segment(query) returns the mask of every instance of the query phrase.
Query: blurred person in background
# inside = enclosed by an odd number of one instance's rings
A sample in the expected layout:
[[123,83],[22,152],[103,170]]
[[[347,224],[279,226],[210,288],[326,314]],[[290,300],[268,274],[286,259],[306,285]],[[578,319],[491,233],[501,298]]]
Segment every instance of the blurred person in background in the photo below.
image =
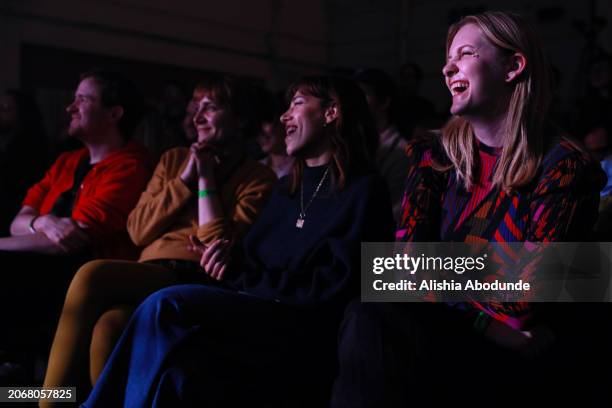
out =
[[284,176],[288,175],[291,171],[294,161],[293,157],[289,156],[286,151],[285,136],[284,128],[280,120],[281,113],[284,112],[284,101],[280,95],[276,96],[262,87],[259,91],[261,100],[260,104],[264,120],[261,129],[258,133],[256,140],[265,156],[259,161],[272,169],[279,179]]
[[400,66],[398,80],[398,108],[401,113],[398,124],[404,136],[409,140],[421,137],[429,130],[439,128],[445,120],[446,115],[438,115],[434,104],[428,99],[420,95],[420,89],[424,76],[422,68],[415,62],[408,61]]
[[409,162],[405,152],[408,138],[403,137],[397,125],[399,117],[402,113],[398,104],[397,88],[392,78],[382,70],[374,69],[366,69],[357,72],[353,78],[358,84],[364,93],[371,113],[373,117],[379,137],[379,145],[376,155],[376,162],[383,178],[386,182],[390,193],[395,222],[399,224],[401,213],[401,201],[405,186],[405,181]]

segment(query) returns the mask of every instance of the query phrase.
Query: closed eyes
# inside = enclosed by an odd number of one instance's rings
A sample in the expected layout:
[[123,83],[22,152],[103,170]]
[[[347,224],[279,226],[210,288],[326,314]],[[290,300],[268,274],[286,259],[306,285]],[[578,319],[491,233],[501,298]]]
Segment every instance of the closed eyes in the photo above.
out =
[[474,48],[468,47],[466,48],[460,48],[457,54],[453,57],[448,55],[447,62],[455,62],[471,57],[477,58],[480,56],[477,52],[478,48]]

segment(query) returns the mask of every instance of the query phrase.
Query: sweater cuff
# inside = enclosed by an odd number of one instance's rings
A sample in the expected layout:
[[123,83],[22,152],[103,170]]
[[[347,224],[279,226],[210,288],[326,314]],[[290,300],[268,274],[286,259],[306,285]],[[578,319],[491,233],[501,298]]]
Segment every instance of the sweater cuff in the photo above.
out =
[[180,202],[186,201],[193,196],[193,191],[179,178],[181,177],[176,177],[168,182],[168,185],[175,193]]
[[204,244],[208,244],[214,240],[222,238],[230,239],[228,228],[228,222],[225,217],[218,217],[213,219],[207,223],[198,227],[197,231],[197,235],[200,241],[204,243]]

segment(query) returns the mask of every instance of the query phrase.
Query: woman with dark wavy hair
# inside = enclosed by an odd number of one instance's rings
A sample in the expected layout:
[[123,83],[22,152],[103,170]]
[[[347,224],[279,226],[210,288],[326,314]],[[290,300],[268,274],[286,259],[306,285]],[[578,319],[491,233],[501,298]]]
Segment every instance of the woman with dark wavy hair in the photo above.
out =
[[389,241],[393,234],[393,222],[388,194],[382,181],[372,170],[377,138],[364,96],[355,84],[346,79],[327,77],[306,77],[290,87],[291,107],[280,117],[286,132],[287,153],[296,158],[292,174],[280,180],[265,209],[246,237],[242,248],[232,253],[228,241],[220,240],[204,245],[193,239],[192,250],[201,253],[202,271],[220,282],[219,286],[181,285],[159,291],[147,298],[137,310],[85,406],[169,406],[187,404],[235,406],[240,403],[257,406],[277,406],[296,398],[308,406],[324,403],[334,370],[337,326],[346,302],[358,293],[360,243],[367,241]]

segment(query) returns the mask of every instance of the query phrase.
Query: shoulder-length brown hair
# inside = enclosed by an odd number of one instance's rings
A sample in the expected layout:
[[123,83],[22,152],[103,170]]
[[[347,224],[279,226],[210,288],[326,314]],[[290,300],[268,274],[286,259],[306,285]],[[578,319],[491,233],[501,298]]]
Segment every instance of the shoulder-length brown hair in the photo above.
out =
[[[339,189],[344,188],[348,175],[374,169],[374,159],[378,144],[378,135],[364,95],[360,88],[350,79],[331,76],[305,76],[290,86],[287,91],[287,98],[291,99],[297,91],[320,99],[323,109],[335,104],[338,110],[338,118],[326,128],[326,137],[329,137],[332,151],[331,168],[332,185]],[[290,193],[295,192],[300,184],[302,174],[305,163],[303,159],[296,159],[293,165],[289,188]]]
[[[506,53],[522,53],[526,60],[526,68],[514,82],[514,87],[509,103],[505,122],[502,128],[503,142],[500,158],[493,175],[492,181],[494,186],[510,192],[530,182],[536,173],[543,156],[546,142],[544,132],[552,94],[552,83],[551,68],[535,30],[519,15],[507,12],[489,11],[481,14],[467,16],[449,28],[446,44],[446,55],[455,36],[460,28],[468,24],[474,24],[480,28],[487,40]],[[445,167],[441,165],[437,166],[439,170],[448,170],[453,167],[466,187],[470,188],[474,182],[476,157],[475,141],[471,125],[463,118],[454,115],[442,129],[442,145],[452,165]]]

